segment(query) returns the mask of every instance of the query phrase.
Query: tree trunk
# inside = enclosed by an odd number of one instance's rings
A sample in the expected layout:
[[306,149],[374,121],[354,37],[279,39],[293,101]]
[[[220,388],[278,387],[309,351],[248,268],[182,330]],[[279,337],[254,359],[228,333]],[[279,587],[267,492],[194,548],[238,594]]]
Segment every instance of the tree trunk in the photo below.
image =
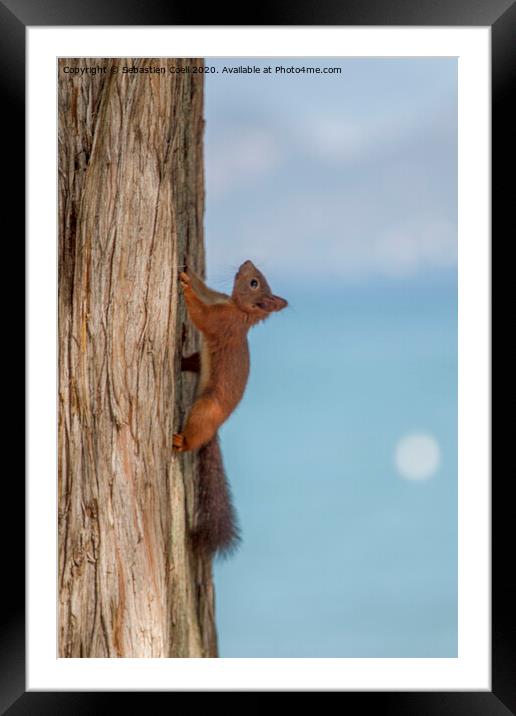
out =
[[[195,378],[180,372],[180,356],[199,348],[178,293],[178,271],[184,263],[203,274],[203,79],[191,69],[202,66],[202,60],[101,60],[59,60],[59,655],[65,657],[186,657],[217,656],[211,564],[194,556],[188,538],[195,512],[195,457],[173,455],[170,442],[194,396]],[[166,74],[122,74],[122,65],[146,68],[163,66]],[[107,73],[69,74],[64,68],[83,68],[106,67]],[[170,72],[170,68],[189,68],[190,72]]]

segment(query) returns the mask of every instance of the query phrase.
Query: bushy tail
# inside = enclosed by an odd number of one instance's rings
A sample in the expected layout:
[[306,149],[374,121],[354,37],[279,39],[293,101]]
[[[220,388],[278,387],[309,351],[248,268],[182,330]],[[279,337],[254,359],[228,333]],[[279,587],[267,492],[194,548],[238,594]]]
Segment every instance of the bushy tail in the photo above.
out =
[[199,472],[197,498],[196,526],[192,536],[194,547],[197,551],[210,555],[229,556],[236,548],[240,540],[239,530],[236,515],[232,504],[230,489],[225,473],[221,451],[217,435],[208,443],[199,449]]

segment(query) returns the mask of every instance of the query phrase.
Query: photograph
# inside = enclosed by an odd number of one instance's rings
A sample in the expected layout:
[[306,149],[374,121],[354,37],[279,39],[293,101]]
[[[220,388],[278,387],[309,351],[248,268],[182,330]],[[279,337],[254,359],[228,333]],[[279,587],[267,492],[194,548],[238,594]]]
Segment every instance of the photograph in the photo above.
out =
[[458,655],[458,57],[349,57],[341,56],[61,57],[57,58],[58,364],[58,500],[57,649],[59,658],[287,658],[454,659]]

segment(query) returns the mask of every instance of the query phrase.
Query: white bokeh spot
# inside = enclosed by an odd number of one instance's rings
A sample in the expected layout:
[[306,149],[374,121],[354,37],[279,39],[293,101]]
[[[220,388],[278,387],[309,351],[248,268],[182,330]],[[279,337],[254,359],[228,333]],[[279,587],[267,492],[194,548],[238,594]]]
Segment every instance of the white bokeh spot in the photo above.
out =
[[437,441],[432,435],[425,433],[412,433],[401,437],[396,446],[395,455],[395,463],[398,471],[402,477],[411,480],[424,480],[432,476],[436,471],[440,462],[440,449]]

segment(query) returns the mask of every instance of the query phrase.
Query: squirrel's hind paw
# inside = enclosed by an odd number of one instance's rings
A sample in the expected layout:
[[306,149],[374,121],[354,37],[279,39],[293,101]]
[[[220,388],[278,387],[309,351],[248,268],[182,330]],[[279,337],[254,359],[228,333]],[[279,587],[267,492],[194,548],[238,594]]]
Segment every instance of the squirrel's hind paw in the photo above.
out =
[[185,439],[183,435],[179,433],[180,434],[174,434],[173,436],[172,445],[173,443],[173,448],[179,452],[185,451],[186,449],[186,444]]

